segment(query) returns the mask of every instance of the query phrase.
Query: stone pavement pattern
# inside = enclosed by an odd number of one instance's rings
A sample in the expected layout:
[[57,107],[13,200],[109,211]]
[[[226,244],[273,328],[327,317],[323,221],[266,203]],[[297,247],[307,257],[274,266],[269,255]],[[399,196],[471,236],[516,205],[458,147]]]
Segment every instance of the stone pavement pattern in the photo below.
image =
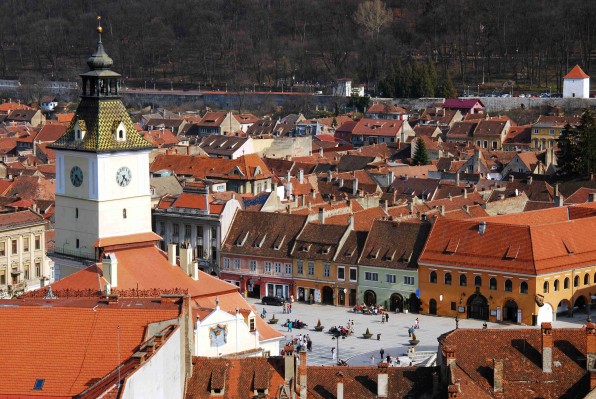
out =
[[[416,336],[420,342],[416,347],[416,351],[436,351],[438,347],[437,337],[455,328],[455,320],[451,318],[401,313],[390,313],[388,323],[381,323],[381,317],[354,313],[348,308],[314,304],[294,303],[291,314],[284,314],[281,306],[262,306],[259,300],[248,298],[249,302],[255,305],[259,316],[266,308],[268,320],[274,313],[279,322],[274,327],[285,334],[288,341],[300,334],[309,334],[314,346],[308,358],[308,365],[335,365],[330,349],[336,346],[336,342],[327,331],[332,326],[346,326],[349,319],[354,321],[354,334],[339,341],[339,358],[347,361],[351,365],[372,365],[371,355],[375,356],[375,361],[379,361],[381,347],[385,350],[384,355],[399,356],[407,354],[408,344],[408,328],[414,324],[415,319],[419,317],[420,329],[416,329]],[[573,318],[561,317],[552,324],[554,328],[579,327],[586,319],[586,315],[578,312]],[[301,320],[308,325],[304,330],[294,329],[290,334],[286,328],[281,326],[288,318]],[[482,328],[483,321],[479,320],[464,319],[459,321],[459,328]],[[502,329],[528,327],[508,324],[488,323],[488,328]],[[313,331],[319,318],[325,328],[323,332]],[[374,337],[370,339],[363,339],[362,335],[368,327]],[[381,340],[376,339],[376,333],[381,333]]]

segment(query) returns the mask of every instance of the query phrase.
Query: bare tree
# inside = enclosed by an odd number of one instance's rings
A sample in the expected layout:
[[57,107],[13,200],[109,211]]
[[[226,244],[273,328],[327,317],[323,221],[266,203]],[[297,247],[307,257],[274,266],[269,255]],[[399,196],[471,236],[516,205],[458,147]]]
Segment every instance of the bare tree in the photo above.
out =
[[354,21],[364,29],[368,34],[378,36],[381,29],[392,21],[392,12],[386,8],[384,3],[380,0],[373,0],[371,1],[367,1],[359,4],[355,13],[354,14]]

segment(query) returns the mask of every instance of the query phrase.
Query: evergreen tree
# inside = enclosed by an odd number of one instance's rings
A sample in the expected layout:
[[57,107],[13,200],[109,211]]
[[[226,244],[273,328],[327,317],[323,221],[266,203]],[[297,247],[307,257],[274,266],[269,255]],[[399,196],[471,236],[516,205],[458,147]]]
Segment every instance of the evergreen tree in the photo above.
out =
[[446,98],[454,98],[456,95],[456,91],[450,76],[449,72],[447,72],[445,76],[437,94],[441,97]]
[[429,92],[425,95],[429,97],[434,97],[439,90],[439,83],[436,69],[434,63],[429,56],[426,67],[429,83]]
[[427,165],[429,164],[428,155],[426,148],[425,142],[420,137],[414,142],[416,143],[416,147],[415,152],[413,157],[413,161],[414,165]]
[[592,173],[596,173],[596,119],[593,111],[587,109],[582,116],[580,124],[576,127],[566,125],[557,141],[557,145],[558,149],[557,154],[559,170],[559,174],[565,176],[571,176],[576,175],[587,176]]

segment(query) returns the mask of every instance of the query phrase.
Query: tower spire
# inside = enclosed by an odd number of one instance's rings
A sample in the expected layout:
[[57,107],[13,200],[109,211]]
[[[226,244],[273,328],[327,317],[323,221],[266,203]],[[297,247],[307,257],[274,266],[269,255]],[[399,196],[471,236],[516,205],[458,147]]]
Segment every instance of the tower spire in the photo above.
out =
[[97,16],[98,24],[97,30],[99,38],[98,43],[102,43],[101,36],[103,29],[101,25],[101,16]]

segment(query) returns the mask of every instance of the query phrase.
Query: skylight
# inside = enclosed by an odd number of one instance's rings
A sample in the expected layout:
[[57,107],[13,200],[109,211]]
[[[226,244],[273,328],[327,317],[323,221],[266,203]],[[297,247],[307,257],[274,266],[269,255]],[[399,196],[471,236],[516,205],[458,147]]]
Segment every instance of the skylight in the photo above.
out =
[[33,389],[33,390],[40,391],[42,390],[45,383],[45,379],[36,379]]

